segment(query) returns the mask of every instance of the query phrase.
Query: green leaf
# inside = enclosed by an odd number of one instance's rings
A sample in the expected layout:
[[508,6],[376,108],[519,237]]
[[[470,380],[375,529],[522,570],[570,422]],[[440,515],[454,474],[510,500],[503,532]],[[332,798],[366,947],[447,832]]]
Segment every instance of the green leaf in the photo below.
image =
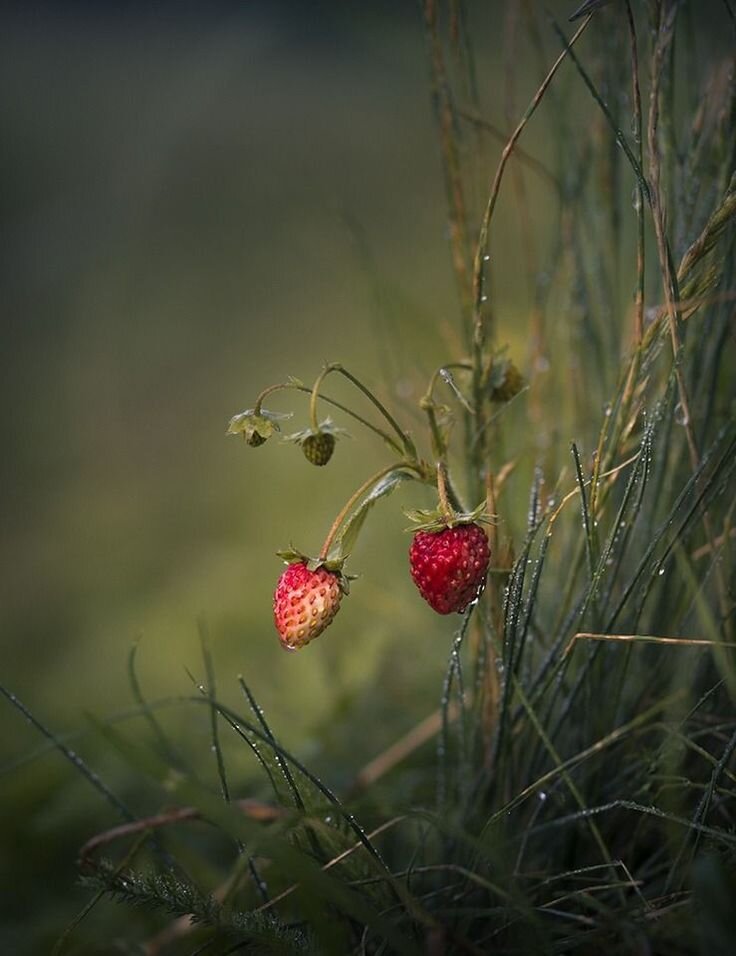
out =
[[330,560],[344,560],[352,552],[369,511],[379,499],[388,495],[404,480],[414,478],[410,473],[400,469],[391,472],[380,480],[365,497],[346,522],[329,555]]
[[280,550],[276,552],[277,556],[283,559],[285,563],[289,564],[296,563],[306,563],[310,561],[309,557],[291,546],[289,548]]

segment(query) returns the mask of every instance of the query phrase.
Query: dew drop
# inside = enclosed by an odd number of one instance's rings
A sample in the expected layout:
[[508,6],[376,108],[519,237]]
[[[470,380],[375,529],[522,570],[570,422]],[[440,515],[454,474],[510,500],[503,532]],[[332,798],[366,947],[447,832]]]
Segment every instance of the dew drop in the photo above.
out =
[[676,422],[681,425],[684,426],[688,425],[689,421],[687,414],[681,402],[678,402],[675,408],[674,413],[674,417]]

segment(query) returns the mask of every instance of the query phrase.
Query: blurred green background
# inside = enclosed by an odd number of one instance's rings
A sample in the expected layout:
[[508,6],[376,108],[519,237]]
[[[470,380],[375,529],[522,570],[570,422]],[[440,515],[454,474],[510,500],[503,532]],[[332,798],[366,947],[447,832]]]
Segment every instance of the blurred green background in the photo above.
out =
[[[454,342],[455,304],[439,158],[430,100],[421,19],[413,4],[71,4],[5,5],[0,42],[3,231],[2,468],[1,678],[56,733],[73,735],[74,747],[138,810],[140,782],[131,780],[87,725],[85,712],[107,717],[132,707],[126,659],[137,638],[140,683],[149,700],[194,692],[185,668],[202,677],[197,618],[206,620],[222,699],[241,707],[236,675],[243,672],[285,743],[314,758],[333,742],[335,787],[346,783],[366,759],[436,706],[447,652],[448,630],[414,594],[406,569],[407,534],[399,504],[425,504],[426,494],[383,503],[364,533],[352,567],[363,575],[330,631],[301,655],[281,651],[271,617],[272,590],[283,566],[273,552],[290,544],[315,551],[341,505],[367,474],[389,461],[378,439],[352,431],[327,471],[314,470],[293,446],[268,445],[255,451],[225,433],[229,416],[250,405],[261,388],[292,373],[311,382],[325,360],[341,361],[412,415],[426,376]],[[77,850],[89,835],[118,821],[99,795],[55,753],[38,754],[44,739],[3,701],[0,728],[0,940],[3,953],[43,952],[89,896],[75,885]],[[207,724],[200,709],[172,708],[162,715],[175,740],[191,744],[191,756],[211,768]],[[259,772],[238,747],[230,770],[235,793],[249,796]],[[134,918],[111,905],[95,911],[81,937],[105,938],[114,921]],[[295,412],[294,429],[306,424],[306,403],[286,393],[272,407]],[[338,382],[329,391],[347,400],[351,391]],[[140,720],[124,725],[132,732],[147,730]]]
[[[311,382],[324,360],[340,360],[388,394],[386,379],[402,366],[396,390],[411,401],[440,349],[439,321],[453,322],[453,287],[444,237],[445,221],[420,22],[410,9],[388,18],[354,8],[209,4],[179,9],[150,6],[27,8],[6,20],[2,49],[5,205],[3,427],[3,679],[52,723],[78,716],[81,707],[120,706],[126,699],[125,660],[131,641],[141,634],[141,672],[152,694],[188,689],[183,667],[198,668],[197,614],[206,617],[222,679],[241,670],[301,728],[328,706],[341,684],[369,674],[389,625],[382,611],[409,596],[385,554],[372,566],[382,570],[345,605],[342,640],[294,657],[282,654],[272,631],[269,597],[281,566],[273,551],[290,543],[315,549],[344,499],[386,453],[369,435],[356,435],[326,472],[314,472],[293,447],[272,445],[254,452],[224,433],[230,415],[251,404],[259,389],[292,373]],[[388,317],[376,311],[375,290],[348,222],[359,223],[382,278],[415,302],[415,311]],[[404,551],[403,517],[383,509],[359,556],[367,570],[376,551]],[[413,633],[425,610],[408,601],[404,615],[390,614],[391,643],[401,644],[396,624]],[[273,407],[295,411],[294,429],[306,422],[306,402],[285,394]],[[17,728],[9,736],[11,752],[18,748]]]
[[[199,668],[197,615],[206,618],[222,683],[242,670],[271,709],[276,705],[298,736],[329,709],[342,688],[368,680],[387,652],[407,662],[402,704],[409,707],[416,666],[436,673],[444,658],[443,628],[415,598],[405,572],[405,520],[395,502],[383,504],[366,531],[354,563],[365,577],[341,613],[341,626],[303,655],[284,656],[272,631],[270,595],[281,566],[273,552],[291,542],[306,550],[317,548],[339,507],[366,475],[389,459],[380,442],[343,420],[357,440],[343,443],[328,470],[313,470],[294,447],[270,444],[256,452],[224,434],[230,415],[250,405],[261,388],[292,373],[310,382],[325,360],[341,361],[373,385],[419,431],[416,403],[435,364],[458,354],[457,314],[421,18],[413,6],[246,4],[160,7],[25,6],[6,18],[2,39],[4,255],[2,626],[4,681],[53,725],[77,722],[82,708],[117,708],[129,701],[125,662],[131,642],[141,634],[140,668],[149,695],[188,691],[184,667]],[[286,429],[304,427],[307,402],[285,393],[271,407],[296,412]],[[504,341],[523,312],[522,288],[504,303]],[[436,659],[407,650],[419,632],[438,636]],[[13,716],[2,725],[6,754],[24,749]],[[328,391],[371,415],[366,401],[338,380]]]
[[[284,742],[319,762],[329,750],[330,784],[344,786],[365,761],[437,706],[452,628],[417,599],[407,572],[404,506],[428,506],[427,492],[408,487],[376,508],[350,567],[361,574],[331,630],[301,654],[282,653],[271,620],[271,594],[282,566],[273,552],[290,544],[314,552],[341,505],[365,476],[389,460],[380,442],[335,414],[351,432],[327,470],[314,470],[294,447],[272,443],[255,451],[224,434],[230,415],[249,406],[262,388],[292,373],[310,383],[325,360],[340,361],[371,384],[420,433],[417,402],[434,367],[461,354],[441,170],[420,12],[415,3],[263,3],[5,5],[0,36],[0,120],[2,131],[2,319],[1,678],[54,732],[83,734],[74,744],[122,793],[133,787],[84,722],[87,710],[108,717],[132,706],[126,659],[137,638],[140,683],[149,699],[193,693],[186,669],[202,677],[197,620],[206,620],[222,698],[240,707],[236,676],[244,673]],[[86,898],[73,887],[75,852],[86,837],[115,818],[56,753],[35,756],[43,738],[4,702],[0,739],[4,952],[20,952],[28,936],[20,929],[32,895],[48,884],[49,940]],[[503,195],[493,260],[498,335],[525,369],[530,299],[512,196]],[[474,10],[484,114],[504,128],[502,3]],[[207,723],[187,709],[171,707],[165,719],[203,763],[210,757]],[[539,249],[549,241],[555,206],[548,187],[530,175],[528,187]],[[515,72],[515,118],[540,81],[535,62]],[[549,155],[549,117],[542,111],[523,141],[530,153]],[[294,430],[307,424],[306,402],[284,392],[269,407],[295,411]],[[249,796],[252,762],[239,756],[232,770],[234,791]],[[366,402],[334,380],[327,391],[370,415]],[[567,118],[571,129],[589,123],[595,107],[577,93],[581,107]],[[535,446],[519,426],[514,450],[530,469]],[[483,182],[496,165],[500,146],[488,141]],[[521,524],[527,483],[519,481],[516,512]],[[548,35],[550,62],[559,49]],[[561,19],[571,4],[555,3]],[[525,422],[522,403],[511,415]]]

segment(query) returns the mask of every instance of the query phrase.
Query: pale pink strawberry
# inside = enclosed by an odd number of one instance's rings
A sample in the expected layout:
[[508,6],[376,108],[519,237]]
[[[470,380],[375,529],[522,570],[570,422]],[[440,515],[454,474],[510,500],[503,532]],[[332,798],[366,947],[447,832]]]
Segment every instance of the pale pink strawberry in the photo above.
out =
[[279,579],[274,596],[273,606],[275,623],[283,647],[287,650],[297,650],[316,638],[333,620],[339,608],[343,592],[340,574],[321,566],[313,571],[308,568],[305,561],[290,563]]

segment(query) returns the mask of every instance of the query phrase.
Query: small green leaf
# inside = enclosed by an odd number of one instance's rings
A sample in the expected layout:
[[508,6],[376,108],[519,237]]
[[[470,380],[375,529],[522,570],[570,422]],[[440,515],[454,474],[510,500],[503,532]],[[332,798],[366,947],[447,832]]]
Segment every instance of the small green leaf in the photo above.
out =
[[308,556],[299,551],[292,546],[288,548],[276,552],[278,557],[282,558],[287,564],[298,563],[307,563],[309,560]]
[[372,507],[379,499],[388,495],[404,480],[414,478],[410,473],[399,468],[385,476],[379,481],[364,498],[346,522],[330,554],[331,559],[344,561],[353,550],[368,513]]
[[338,552],[346,558],[352,552],[371,506],[372,503],[363,506],[352,515],[345,528],[336,545]]

